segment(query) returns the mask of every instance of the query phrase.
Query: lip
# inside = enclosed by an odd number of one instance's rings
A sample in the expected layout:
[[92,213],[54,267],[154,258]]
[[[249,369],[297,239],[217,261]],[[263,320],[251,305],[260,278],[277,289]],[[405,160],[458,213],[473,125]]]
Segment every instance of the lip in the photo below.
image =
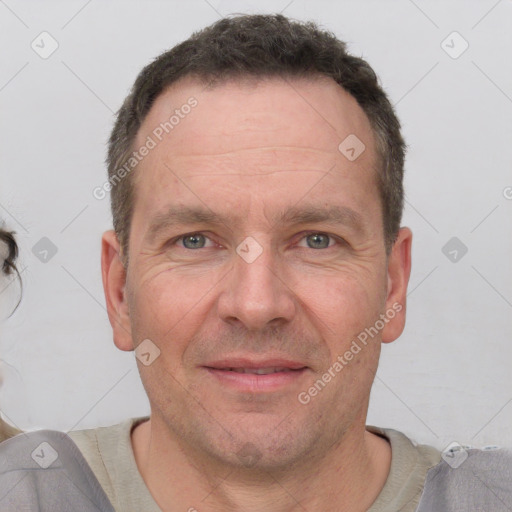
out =
[[[308,367],[303,363],[291,360],[278,358],[259,360],[244,358],[228,358],[209,363],[203,367],[221,386],[230,388],[239,392],[258,393],[270,392],[283,390],[296,384],[304,375],[308,371]],[[253,370],[265,368],[282,368],[283,371],[267,374],[241,373],[229,370],[231,368],[244,368]]]
[[214,361],[203,366],[216,369],[227,368],[248,368],[252,369],[273,367],[286,368],[292,370],[296,370],[307,367],[304,363],[296,361],[281,358],[263,359],[258,360],[254,358],[240,358],[227,358]]

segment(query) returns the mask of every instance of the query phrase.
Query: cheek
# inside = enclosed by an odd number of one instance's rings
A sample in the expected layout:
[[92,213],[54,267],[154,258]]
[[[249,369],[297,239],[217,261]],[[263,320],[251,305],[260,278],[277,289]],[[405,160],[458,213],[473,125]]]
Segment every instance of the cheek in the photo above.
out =
[[311,273],[303,274],[301,279],[297,281],[296,293],[305,306],[306,314],[311,314],[311,321],[323,332],[326,339],[332,339],[333,343],[342,345],[358,334],[367,327],[373,324],[380,314],[385,297],[384,277],[370,272],[355,272],[347,270],[325,275]]
[[139,343],[147,337],[160,348],[162,358],[170,369],[178,368],[182,354],[186,349],[187,341],[193,337],[200,328],[209,306],[209,290],[213,287],[208,283],[204,283],[201,278],[192,280],[187,278],[180,279],[170,271],[163,271],[148,278],[139,280],[135,287],[137,291],[132,298],[130,312],[132,323],[132,330],[135,343]]

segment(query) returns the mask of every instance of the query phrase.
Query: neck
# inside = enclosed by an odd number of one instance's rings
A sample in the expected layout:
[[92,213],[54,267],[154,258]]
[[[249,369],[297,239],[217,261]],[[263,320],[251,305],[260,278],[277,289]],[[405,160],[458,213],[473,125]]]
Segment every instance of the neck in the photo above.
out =
[[132,433],[132,443],[138,468],[149,490],[162,510],[198,510],[202,512],[235,511],[254,512],[264,510],[271,512],[291,512],[307,510],[322,510],[327,512],[366,511],[376,499],[386,481],[391,461],[391,448],[386,440],[365,430],[363,422],[347,431],[339,442],[324,453],[290,469],[274,471],[227,466],[215,461],[207,460],[176,439],[166,426],[154,416],[150,420],[137,426]]

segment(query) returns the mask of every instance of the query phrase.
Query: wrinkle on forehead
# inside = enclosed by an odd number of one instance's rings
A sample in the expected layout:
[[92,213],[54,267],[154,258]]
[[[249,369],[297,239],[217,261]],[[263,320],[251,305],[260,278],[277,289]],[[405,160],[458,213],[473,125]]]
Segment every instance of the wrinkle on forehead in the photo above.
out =
[[[234,171],[232,172],[218,173],[214,172],[204,173],[191,173],[187,176],[192,177],[218,176],[232,176],[245,177],[264,176],[268,176],[277,175],[281,173],[295,172],[290,170],[280,169],[272,171],[266,172],[238,172]],[[309,172],[316,173],[325,174],[329,171],[324,171],[319,169],[317,170],[312,169],[310,170],[297,169],[296,172]]]
[[[218,157],[236,155],[240,153],[261,152],[298,152],[304,153],[304,152],[321,155],[332,155],[332,152],[328,150],[315,148],[310,146],[291,146],[287,145],[271,146],[257,145],[259,146],[249,147],[235,148],[229,151],[219,152],[210,152],[206,153],[192,152],[188,151],[182,155],[191,156],[207,156]],[[176,151],[176,158],[179,158],[180,152]]]
[[162,162],[183,177],[234,176],[269,176],[287,172],[300,172],[326,174],[336,163],[339,156],[328,151],[309,148],[283,147],[269,147],[265,148],[238,149],[233,151],[213,154],[176,154]]

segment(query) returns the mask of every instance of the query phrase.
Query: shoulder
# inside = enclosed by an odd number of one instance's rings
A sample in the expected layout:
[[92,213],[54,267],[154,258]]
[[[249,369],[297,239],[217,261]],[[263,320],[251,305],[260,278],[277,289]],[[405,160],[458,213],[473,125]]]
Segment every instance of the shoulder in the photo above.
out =
[[108,458],[119,455],[119,451],[130,448],[131,444],[130,438],[132,429],[140,423],[147,420],[147,416],[138,418],[131,418],[115,425],[82,430],[72,431],[68,433],[69,436],[79,448],[86,459],[93,462],[99,458]]
[[[77,505],[80,510],[97,510],[114,512],[106,496],[76,445],[65,433],[46,430],[20,434],[0,444],[0,492],[2,496],[2,511],[39,510],[42,503],[46,510],[60,511],[69,510],[69,504]],[[55,493],[55,488],[59,488],[59,493]]]
[[458,445],[453,448],[442,453],[442,461],[428,472],[423,493],[417,512],[428,512],[436,510],[442,510],[446,512],[458,511],[490,510],[494,512],[509,511],[512,500],[512,450],[494,447],[490,449],[474,449]]
[[78,447],[110,500],[115,506],[121,499],[119,495],[123,487],[120,483],[120,474],[125,473],[132,474],[137,471],[131,443],[131,432],[135,426],[149,418],[140,417],[127,419],[121,423],[110,426],[69,432],[70,437]]
[[388,428],[382,428],[371,426],[367,426],[367,430],[383,437],[389,441],[392,449],[392,454],[391,473],[394,470],[398,472],[404,469],[410,472],[420,469],[426,474],[429,469],[437,465],[442,459],[442,452],[431,445],[419,444],[400,431]]
[[108,444],[111,448],[112,442],[124,437],[129,436],[132,429],[136,424],[142,420],[141,418],[131,418],[114,425],[81,430],[71,431],[67,435],[78,445],[85,457],[96,454],[101,454],[103,445]]
[[401,432],[393,429],[367,426],[367,430],[388,440],[391,446],[391,464],[387,479],[381,492],[372,506],[369,512],[388,511],[413,512],[420,500],[427,474],[429,470],[437,465],[441,459],[441,452],[432,446],[418,444]]

